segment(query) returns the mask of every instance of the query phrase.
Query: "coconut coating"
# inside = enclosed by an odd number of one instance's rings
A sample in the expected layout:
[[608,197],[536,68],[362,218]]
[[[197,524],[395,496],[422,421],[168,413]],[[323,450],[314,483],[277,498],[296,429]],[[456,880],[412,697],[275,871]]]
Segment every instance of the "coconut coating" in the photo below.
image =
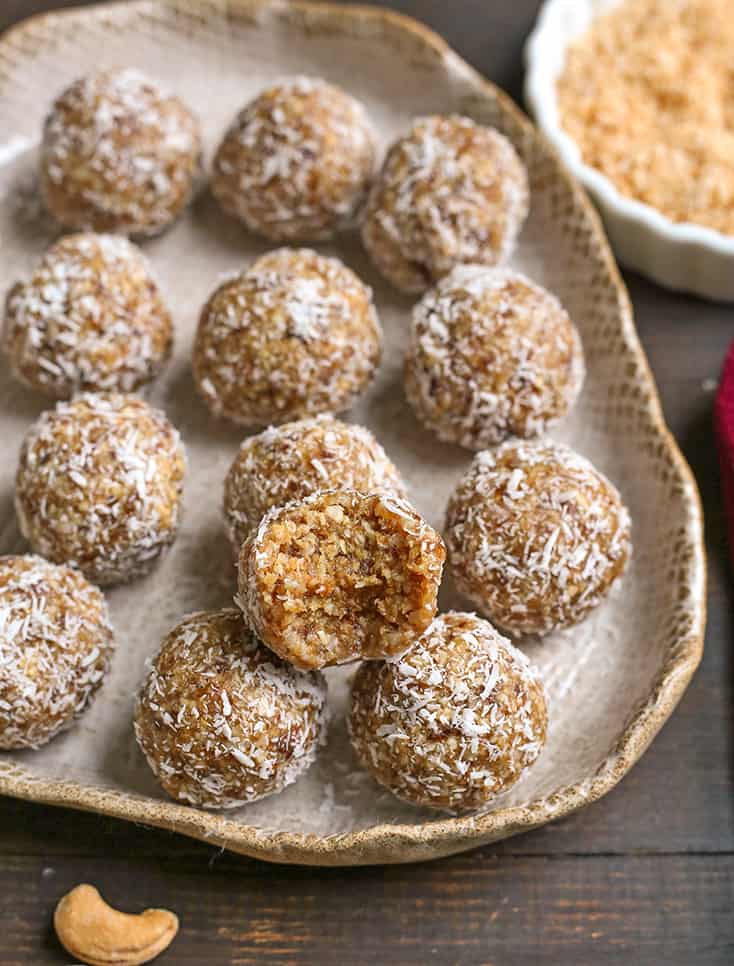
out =
[[222,282],[202,309],[193,352],[193,372],[198,389],[212,411],[244,426],[276,424],[324,412],[338,412],[349,408],[374,377],[381,355],[382,333],[369,288],[342,262],[306,249],[280,249],[264,255],[242,274]]
[[403,653],[435,617],[437,596],[446,552],[441,538],[405,501],[388,494],[362,494],[352,490],[321,491],[305,500],[270,510],[242,547],[238,568],[238,603],[251,627],[272,650],[299,668],[316,668],[349,662],[360,658],[375,659]]
[[583,383],[585,369],[580,335],[556,297],[518,272],[504,267],[457,266],[424,296],[412,312],[412,337],[405,370],[406,395],[419,418],[442,439],[477,450],[498,444],[509,436],[536,437],[563,417],[575,402]]
[[555,442],[530,443],[514,441],[478,454],[450,497],[445,524],[450,564],[457,585],[493,622],[515,635],[540,634],[577,624],[604,599],[625,570],[631,552],[630,517],[615,487],[590,462],[568,447]]
[[376,139],[362,105],[342,90],[317,78],[293,77],[270,86],[243,108],[225,135],[214,159],[211,183],[213,193],[225,211],[240,219],[250,230],[276,241],[311,241],[328,238],[351,222],[364,199],[375,164]]
[[385,491],[405,497],[405,488],[397,470],[371,432],[364,427],[346,424],[326,415],[269,428],[244,441],[226,476],[224,484],[224,516],[229,537],[236,552],[269,509],[307,497],[324,489],[353,489],[366,493]]
[[362,224],[362,240],[377,268],[397,288],[407,293],[422,293],[455,266],[464,263],[495,265],[509,257],[528,211],[529,193],[526,169],[509,140],[499,132],[459,116],[434,116],[416,119],[409,133],[393,144],[370,193]]
[[74,82],[56,99],[44,124],[41,151],[40,187],[47,207],[62,224],[70,228],[144,236],[159,233],[178,216],[191,199],[201,167],[202,144],[198,121],[186,105],[177,97],[161,91],[146,75],[132,69],[98,71]]
[[35,551],[54,562],[72,564],[95,582],[105,586],[145,574],[175,538],[180,518],[185,456],[181,438],[164,414],[136,397],[110,393],[81,395],[42,414],[29,431],[22,446],[16,480],[15,504],[20,529]]
[[124,237],[84,233],[64,237],[49,248],[27,281],[18,282],[9,292],[6,303],[2,345],[16,377],[25,384],[55,398],[68,398],[80,391],[115,390],[129,392],[151,381],[159,372],[171,353],[173,334],[171,318],[144,254]]
[[452,612],[439,616],[420,639],[398,660],[364,663],[357,672],[352,688],[349,724],[351,740],[358,758],[378,782],[407,802],[426,807],[464,811],[479,808],[514,785],[541,753],[546,739],[548,716],[543,685],[525,656],[486,621],[473,614]]
[[113,650],[113,635],[103,594],[76,570],[51,563],[38,556],[0,556],[0,749],[37,748],[70,726],[87,707],[108,671]]
[[142,687],[135,708],[134,727],[137,740],[160,784],[172,798],[189,804],[211,808],[233,808],[282,790],[310,766],[325,735],[327,722],[326,683],[321,673],[298,671],[275,656],[247,629],[240,612],[232,607],[215,612],[199,612],[185,617],[165,638]]

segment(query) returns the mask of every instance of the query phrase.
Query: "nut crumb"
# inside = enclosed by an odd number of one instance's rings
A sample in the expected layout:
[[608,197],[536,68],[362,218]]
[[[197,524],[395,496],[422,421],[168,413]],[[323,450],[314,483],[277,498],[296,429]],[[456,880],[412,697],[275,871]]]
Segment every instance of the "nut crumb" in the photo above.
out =
[[365,495],[353,490],[331,490],[268,512],[243,546],[239,557],[238,601],[255,632],[276,654],[300,668],[320,668],[361,658],[376,659],[404,652],[433,620],[445,554],[442,538],[404,501],[387,493]]

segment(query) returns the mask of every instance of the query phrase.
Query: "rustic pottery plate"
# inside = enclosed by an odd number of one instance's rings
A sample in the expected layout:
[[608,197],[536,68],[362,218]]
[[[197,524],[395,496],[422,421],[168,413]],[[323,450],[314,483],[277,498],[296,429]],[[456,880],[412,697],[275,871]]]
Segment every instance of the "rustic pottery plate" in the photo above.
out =
[[[0,42],[0,280],[5,287],[25,271],[58,231],[39,206],[35,182],[38,133],[51,96],[76,76],[96,66],[132,65],[143,69],[187,98],[203,119],[209,153],[233,112],[265,83],[288,72],[323,75],[362,97],[385,143],[421,113],[457,111],[496,126],[511,138],[529,166],[533,207],[513,263],[558,293],[581,329],[590,373],[580,403],[557,434],[588,456],[619,485],[632,513],[635,555],[621,591],[580,628],[526,646],[543,673],[552,707],[549,744],[537,764],[512,791],[481,814],[459,818],[412,809],[379,789],[351,758],[343,716],[349,668],[329,672],[334,717],[327,746],[309,773],[284,793],[232,812],[216,814],[172,803],[160,792],[134,742],[131,727],[133,693],[163,633],[185,612],[225,604],[234,593],[233,568],[218,508],[221,480],[242,436],[237,430],[215,422],[195,396],[188,358],[198,308],[220,275],[252,261],[266,247],[220,214],[204,188],[189,213],[168,234],[145,245],[169,296],[177,324],[176,357],[150,396],[181,427],[190,455],[184,526],[175,547],[152,576],[108,594],[119,641],[112,673],[91,709],[72,730],[39,751],[0,754],[0,793],[80,808],[174,830],[267,860],[331,865],[411,861],[446,855],[533,828],[588,804],[609,791],[639,758],[675,706],[699,662],[703,645],[705,570],[699,500],[691,474],[664,424],[656,391],[634,328],[630,304],[596,216],[584,195],[518,109],[424,28],[400,16],[367,8],[245,0],[181,2],[141,0],[43,16],[14,28]],[[333,248],[373,285],[388,342],[378,382],[350,417],[371,426],[405,474],[416,505],[438,527],[449,491],[470,460],[468,452],[440,443],[418,426],[402,397],[401,366],[410,302],[381,283],[353,237]],[[46,404],[0,369],[0,552],[24,550],[11,509],[15,455],[26,428]],[[466,606],[447,585],[442,605]]]

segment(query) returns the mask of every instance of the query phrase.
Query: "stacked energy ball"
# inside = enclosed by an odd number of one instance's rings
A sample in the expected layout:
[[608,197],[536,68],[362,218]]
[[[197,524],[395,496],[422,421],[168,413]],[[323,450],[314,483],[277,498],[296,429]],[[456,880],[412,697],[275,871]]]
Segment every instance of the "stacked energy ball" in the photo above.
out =
[[[578,624],[623,575],[630,553],[630,519],[615,487],[582,456],[542,436],[574,406],[586,374],[580,333],[557,297],[507,265],[530,207],[529,179],[523,161],[503,133],[460,116],[421,118],[389,147],[378,170],[378,142],[364,107],[346,92],[319,79],[296,77],[274,84],[244,106],[224,135],[213,161],[210,189],[226,213],[279,246],[214,287],[201,310],[191,355],[194,382],[211,415],[258,432],[245,438],[223,481],[223,515],[237,570],[232,607],[184,615],[159,646],[137,696],[133,726],[141,750],[165,792],[183,803],[210,808],[237,807],[285,788],[311,764],[328,736],[327,669],[356,661],[348,723],[355,756],[377,781],[408,803],[458,811],[482,808],[516,783],[544,749],[550,719],[543,683],[520,649],[523,638]],[[18,522],[33,554],[0,558],[0,748],[39,747],[81,715],[110,667],[114,640],[101,587],[144,578],[176,540],[187,466],[183,439],[167,417],[136,395],[161,373],[171,353],[175,326],[148,259],[127,236],[142,237],[168,229],[193,197],[202,168],[199,123],[187,106],[135,71],[121,69],[80,79],[58,97],[44,126],[40,182],[47,207],[71,233],[54,244],[7,296],[1,344],[15,377],[58,402],[30,427],[20,454],[15,493]],[[414,509],[399,470],[369,429],[337,419],[368,389],[382,360],[383,332],[371,289],[343,261],[302,246],[357,228],[377,270],[401,292],[416,294],[404,371],[406,398],[427,430],[476,454],[448,502],[444,538]],[[455,583],[480,613],[437,612],[446,552]]]

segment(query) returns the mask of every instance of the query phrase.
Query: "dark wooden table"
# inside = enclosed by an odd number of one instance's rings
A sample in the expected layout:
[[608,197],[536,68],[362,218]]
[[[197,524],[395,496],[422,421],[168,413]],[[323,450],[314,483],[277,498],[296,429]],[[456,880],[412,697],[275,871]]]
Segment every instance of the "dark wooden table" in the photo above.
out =
[[[51,912],[58,897],[80,881],[94,882],[111,901],[134,911],[149,905],[169,906],[181,916],[181,933],[160,964],[425,964],[628,964],[632,966],[709,966],[734,963],[734,751],[731,593],[711,425],[712,389],[727,345],[734,336],[734,308],[673,296],[635,276],[627,275],[640,333],[658,383],[666,416],[699,481],[706,514],[710,585],[708,630],[704,662],[679,707],[640,764],[609,797],[578,814],[533,833],[457,857],[420,866],[325,871],[272,866],[225,853],[183,838],[89,815],[0,799],[0,965],[68,963],[51,930]],[[521,47],[539,6],[538,0],[394,0],[393,5],[431,24],[472,63],[519,98],[522,76]],[[42,0],[0,0],[0,29],[35,11],[63,5]]]

